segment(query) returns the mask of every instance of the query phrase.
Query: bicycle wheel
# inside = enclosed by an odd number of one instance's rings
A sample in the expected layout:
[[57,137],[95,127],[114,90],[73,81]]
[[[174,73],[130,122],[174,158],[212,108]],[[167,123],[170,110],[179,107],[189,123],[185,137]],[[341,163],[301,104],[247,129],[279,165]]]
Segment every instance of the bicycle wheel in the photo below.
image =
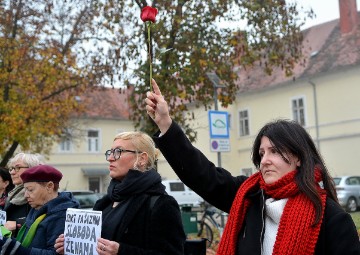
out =
[[197,236],[203,238],[207,240],[207,247],[210,247],[212,243],[213,239],[213,232],[210,226],[205,222],[199,222],[199,230]]

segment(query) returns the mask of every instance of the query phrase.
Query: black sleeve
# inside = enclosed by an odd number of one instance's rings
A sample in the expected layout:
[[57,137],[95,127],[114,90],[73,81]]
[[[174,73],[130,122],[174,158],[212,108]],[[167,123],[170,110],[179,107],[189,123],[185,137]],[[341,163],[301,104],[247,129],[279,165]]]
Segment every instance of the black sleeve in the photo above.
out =
[[323,221],[320,232],[318,242],[316,248],[316,254],[339,255],[360,255],[360,244],[359,237],[357,232],[356,227],[352,219],[351,215],[344,211],[336,202],[331,199],[327,199],[325,211]]
[[160,137],[157,136],[153,137],[156,144],[172,168],[180,179],[189,187],[202,197],[206,201],[223,211],[229,212],[237,191],[242,182],[247,178],[246,176],[233,177],[230,172],[222,168],[217,167],[210,161],[206,157],[202,152],[193,146],[177,123],[174,120],[167,132]]

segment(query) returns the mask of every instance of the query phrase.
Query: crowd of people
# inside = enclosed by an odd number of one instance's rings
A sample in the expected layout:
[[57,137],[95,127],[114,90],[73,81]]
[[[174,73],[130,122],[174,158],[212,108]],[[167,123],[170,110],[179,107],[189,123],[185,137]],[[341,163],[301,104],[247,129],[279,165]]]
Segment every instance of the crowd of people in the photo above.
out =
[[[102,212],[102,223],[101,236],[97,241],[96,251],[100,254],[184,254],[184,248],[186,237],[183,227],[179,205],[174,198],[166,193],[165,187],[161,182],[161,177],[155,169],[155,165],[159,152],[150,136],[142,132],[122,132],[115,137],[112,148],[106,151],[105,158],[109,163],[109,175],[111,179],[106,195],[97,201],[93,209]],[[6,173],[0,175],[3,180],[3,196],[5,201],[3,209],[6,213],[7,221],[2,227],[10,231],[11,235],[5,235],[0,242],[0,254],[64,254],[64,231],[67,208],[80,208],[79,203],[74,198],[71,192],[59,192],[60,182],[63,175],[59,170],[49,165],[46,165],[39,154],[18,153],[10,160],[7,168],[1,169]]]
[[[248,254],[253,255],[288,255],[292,254],[303,255],[360,255],[359,237],[354,223],[350,215],[343,210],[338,203],[334,184],[327,168],[311,137],[302,126],[291,120],[275,120],[264,125],[255,138],[251,154],[253,163],[258,172],[250,176],[232,176],[230,172],[213,164],[203,153],[193,146],[180,127],[170,116],[168,105],[155,81],[152,80],[153,92],[148,92],[145,100],[147,113],[159,128],[159,132],[151,136],[139,131],[123,132],[115,136],[111,147],[105,153],[105,159],[108,163],[110,182],[105,196],[97,201],[93,210],[102,212],[101,236],[96,240],[96,250],[99,255],[108,254],[130,255],[141,254],[186,254],[186,235],[184,231],[180,209],[176,200],[167,193],[155,166],[160,151],[180,179],[209,203],[223,211],[230,213],[217,252],[208,250],[206,254],[230,255]],[[51,255],[64,254],[64,233],[66,213],[67,208],[80,208],[79,203],[74,198],[71,192],[59,192],[60,184],[63,174],[58,169],[46,164],[40,154],[18,153],[8,162],[8,168],[0,168],[0,209],[6,212],[7,220],[0,231],[8,233],[0,239],[0,254]]]

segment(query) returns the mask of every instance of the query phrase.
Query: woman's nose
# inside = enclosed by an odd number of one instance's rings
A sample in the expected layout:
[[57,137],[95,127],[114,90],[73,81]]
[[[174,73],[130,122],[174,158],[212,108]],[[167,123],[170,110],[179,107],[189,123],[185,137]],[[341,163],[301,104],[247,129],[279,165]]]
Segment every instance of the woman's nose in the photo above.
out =
[[269,163],[269,156],[268,158],[267,154],[264,153],[262,157],[260,163],[262,164],[260,165],[265,165]]

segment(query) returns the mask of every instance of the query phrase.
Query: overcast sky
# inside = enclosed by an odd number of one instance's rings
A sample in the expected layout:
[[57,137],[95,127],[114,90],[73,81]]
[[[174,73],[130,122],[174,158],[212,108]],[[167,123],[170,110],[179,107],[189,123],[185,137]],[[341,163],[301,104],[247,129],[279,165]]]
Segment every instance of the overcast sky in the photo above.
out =
[[[303,29],[319,24],[332,20],[340,18],[339,17],[339,0],[296,0],[299,5],[301,5],[307,9],[310,7],[313,9],[316,14],[317,17],[314,19],[308,19],[306,23],[303,27]],[[360,0],[356,0],[357,4],[357,10],[360,10]]]

